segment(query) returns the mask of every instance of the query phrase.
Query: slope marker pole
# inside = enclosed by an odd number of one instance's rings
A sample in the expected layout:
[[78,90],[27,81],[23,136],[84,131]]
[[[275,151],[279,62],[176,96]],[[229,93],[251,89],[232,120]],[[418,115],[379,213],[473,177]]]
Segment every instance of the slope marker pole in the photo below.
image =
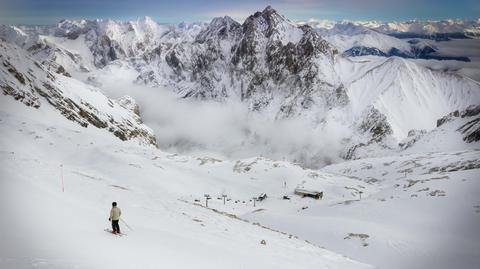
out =
[[62,192],[64,192],[64,184],[63,169],[63,164],[60,164],[61,179],[62,188]]

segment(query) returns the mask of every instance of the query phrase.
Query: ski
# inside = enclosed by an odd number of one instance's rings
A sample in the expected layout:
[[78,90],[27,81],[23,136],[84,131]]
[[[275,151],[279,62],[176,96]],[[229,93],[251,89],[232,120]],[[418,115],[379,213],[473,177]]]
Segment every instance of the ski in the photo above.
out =
[[104,231],[109,233],[113,235],[119,236],[122,237],[120,236],[125,236],[128,234],[122,233],[114,233],[113,230],[109,229],[104,229]]

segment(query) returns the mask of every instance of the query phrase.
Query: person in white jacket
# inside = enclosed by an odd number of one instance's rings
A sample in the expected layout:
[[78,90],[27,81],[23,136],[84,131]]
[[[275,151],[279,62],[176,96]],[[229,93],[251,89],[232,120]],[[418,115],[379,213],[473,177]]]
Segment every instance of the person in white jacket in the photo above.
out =
[[118,234],[122,233],[120,231],[119,222],[121,214],[121,209],[118,207],[116,202],[113,202],[112,204],[112,208],[110,212],[109,222],[110,220],[112,224],[113,233],[115,234],[119,233]]

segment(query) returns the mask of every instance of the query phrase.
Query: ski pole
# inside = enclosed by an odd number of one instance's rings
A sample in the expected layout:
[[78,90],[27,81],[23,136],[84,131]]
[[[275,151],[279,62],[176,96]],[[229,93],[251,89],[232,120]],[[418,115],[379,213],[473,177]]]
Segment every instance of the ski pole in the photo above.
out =
[[132,231],[134,230],[121,218],[120,219],[127,227],[128,228]]

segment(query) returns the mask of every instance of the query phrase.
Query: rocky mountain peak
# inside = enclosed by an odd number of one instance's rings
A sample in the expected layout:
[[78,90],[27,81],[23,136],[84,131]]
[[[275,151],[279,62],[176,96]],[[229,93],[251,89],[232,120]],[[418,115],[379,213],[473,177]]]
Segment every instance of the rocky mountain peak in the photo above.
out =
[[208,26],[197,35],[196,41],[202,43],[207,40],[214,39],[217,37],[221,39],[226,39],[229,37],[234,36],[238,34],[241,27],[240,23],[237,22],[228,16],[223,17],[217,17],[212,20]]
[[50,72],[47,67],[30,58],[26,52],[17,46],[5,43],[0,41],[0,75],[0,90],[6,95],[28,106],[39,110],[49,106],[57,111],[67,119],[86,128],[91,126],[108,131],[121,140],[134,140],[143,145],[156,146],[156,140],[152,130],[142,123],[138,106],[133,98],[126,96],[118,100],[109,99],[97,89],[76,80]]
[[257,12],[247,18],[243,24],[243,32],[247,34],[254,32],[260,32],[268,38],[277,34],[280,37],[288,35],[288,32],[299,30],[297,26],[286,18],[278,13],[277,11],[270,6],[268,6],[261,12]]

